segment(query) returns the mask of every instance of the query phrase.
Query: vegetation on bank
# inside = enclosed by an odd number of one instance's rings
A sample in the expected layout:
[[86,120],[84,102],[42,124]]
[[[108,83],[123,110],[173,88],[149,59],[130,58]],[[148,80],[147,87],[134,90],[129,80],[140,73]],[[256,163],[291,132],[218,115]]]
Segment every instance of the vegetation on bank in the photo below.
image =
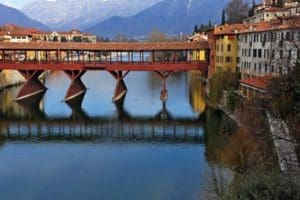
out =
[[[234,179],[231,183],[226,183],[222,186],[215,184],[214,185],[220,187],[215,189],[216,193],[215,199],[300,199],[300,183],[298,179],[292,175],[280,172],[276,155],[266,116],[266,111],[286,122],[291,130],[296,141],[299,141],[299,129],[300,131],[299,115],[300,95],[299,97],[300,77],[300,62],[297,62],[294,68],[286,74],[281,75],[273,78],[267,88],[265,98],[255,97],[250,99],[246,99],[240,96],[235,92],[237,80],[230,72],[221,71],[216,73],[211,80],[209,99],[214,103],[220,103],[224,89],[229,90],[227,97],[227,107],[231,109],[233,114],[242,126],[242,129],[238,128],[233,130],[227,127],[228,123],[224,121],[219,130],[219,136],[217,136],[208,131],[207,140],[207,151],[211,151],[209,159],[215,160],[212,162],[219,162],[223,165],[228,166],[236,172]],[[218,140],[216,137],[220,137],[218,144],[212,147]],[[299,146],[297,152],[299,158]],[[219,180],[215,177],[214,180]]]
[[256,170],[248,174],[237,177],[232,185],[229,190],[222,195],[220,199],[225,200],[240,200],[249,199],[270,200],[268,199],[279,200],[285,199],[292,200],[296,200],[300,199],[300,182],[294,177],[290,177],[277,171],[272,171]]
[[230,70],[224,71],[220,70],[222,71],[219,71],[213,75],[210,81],[210,88],[209,99],[214,105],[219,104],[222,98],[223,92],[223,90],[234,91],[238,88],[238,85],[239,75],[240,74],[231,72]]

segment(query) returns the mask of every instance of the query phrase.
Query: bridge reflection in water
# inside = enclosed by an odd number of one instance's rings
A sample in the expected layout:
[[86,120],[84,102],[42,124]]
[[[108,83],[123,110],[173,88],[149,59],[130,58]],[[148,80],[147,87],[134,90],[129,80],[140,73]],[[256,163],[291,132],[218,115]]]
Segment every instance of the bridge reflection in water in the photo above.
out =
[[198,119],[173,118],[167,109],[166,102],[162,102],[162,108],[154,117],[134,117],[129,114],[124,107],[124,99],[115,103],[117,112],[117,116],[113,118],[101,117],[91,117],[80,107],[85,94],[81,94],[81,98],[76,98],[76,100],[68,102],[69,107],[73,110],[69,118],[49,118],[43,110],[40,102],[44,95],[42,94],[29,101],[21,101],[17,103],[29,114],[27,117],[22,116],[21,118],[17,116],[8,115],[2,112],[0,115],[4,116],[0,122],[0,133],[2,137],[10,141],[49,142],[53,141],[82,142],[104,142],[108,141],[115,142],[153,142],[176,143],[199,143],[203,142],[203,128]]

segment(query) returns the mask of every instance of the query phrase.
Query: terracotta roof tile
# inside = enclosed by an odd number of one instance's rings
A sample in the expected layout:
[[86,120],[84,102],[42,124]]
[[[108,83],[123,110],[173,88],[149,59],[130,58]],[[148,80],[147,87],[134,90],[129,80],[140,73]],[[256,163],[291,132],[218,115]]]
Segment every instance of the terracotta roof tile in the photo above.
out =
[[269,75],[261,77],[256,77],[244,79],[240,80],[240,83],[246,85],[260,89],[261,89],[265,90],[268,84],[273,76]]
[[215,27],[215,35],[236,34],[248,33],[255,32],[261,32],[273,30],[282,30],[295,28],[299,28],[300,26],[300,16],[291,16],[287,17],[281,17],[274,20],[250,24],[234,24],[230,25],[228,24],[220,26]]
[[36,42],[22,43],[4,42],[0,42],[0,49],[4,49],[8,50],[13,49],[24,49],[51,50],[96,50],[111,51],[115,50],[122,51],[129,51],[131,50],[136,51],[140,51],[145,50],[143,51],[160,50],[183,50],[206,49],[210,48],[208,42],[172,42],[150,43],[82,43],[70,42],[66,43],[52,42],[42,42],[38,43]]

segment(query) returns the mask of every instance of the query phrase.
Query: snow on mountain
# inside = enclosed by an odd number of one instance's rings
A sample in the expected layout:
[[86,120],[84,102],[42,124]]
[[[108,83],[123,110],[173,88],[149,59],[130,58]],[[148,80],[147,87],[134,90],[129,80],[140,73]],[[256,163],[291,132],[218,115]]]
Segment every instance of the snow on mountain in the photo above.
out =
[[45,24],[54,29],[61,30],[65,30],[75,28],[83,29],[105,20],[113,16],[127,17],[134,15],[143,10],[155,4],[162,0],[37,0],[24,6],[21,10],[28,16],[32,18]]
[[209,20],[218,23],[221,18],[221,13],[227,2],[227,0],[163,0],[133,16],[129,17],[112,17],[85,30],[93,33],[107,37],[111,37],[117,34],[122,33],[131,36],[136,36],[147,35],[151,31],[155,29],[171,34],[184,33],[190,33],[192,30],[195,24],[207,24]]
[[[206,24],[210,21],[213,23],[220,23],[222,10],[224,9],[229,0],[163,0],[133,16],[127,17],[112,17],[95,25],[85,30],[105,37],[112,37],[117,34],[121,33],[130,36],[142,36],[146,35],[151,31],[155,29],[165,32],[169,34],[190,33],[192,32],[194,25]],[[253,1],[251,0],[247,0],[248,3]]]

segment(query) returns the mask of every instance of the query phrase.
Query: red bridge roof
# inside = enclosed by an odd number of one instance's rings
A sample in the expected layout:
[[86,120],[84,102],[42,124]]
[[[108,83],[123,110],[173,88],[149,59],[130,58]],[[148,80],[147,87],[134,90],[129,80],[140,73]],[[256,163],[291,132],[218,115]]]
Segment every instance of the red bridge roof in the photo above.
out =
[[98,51],[148,51],[157,50],[155,51],[164,50],[192,50],[209,49],[208,42],[194,42],[190,43],[186,42],[170,42],[148,43],[78,43],[68,42],[64,43],[52,42],[36,42],[22,43],[4,42],[0,42],[0,50],[41,50],[75,50]]

